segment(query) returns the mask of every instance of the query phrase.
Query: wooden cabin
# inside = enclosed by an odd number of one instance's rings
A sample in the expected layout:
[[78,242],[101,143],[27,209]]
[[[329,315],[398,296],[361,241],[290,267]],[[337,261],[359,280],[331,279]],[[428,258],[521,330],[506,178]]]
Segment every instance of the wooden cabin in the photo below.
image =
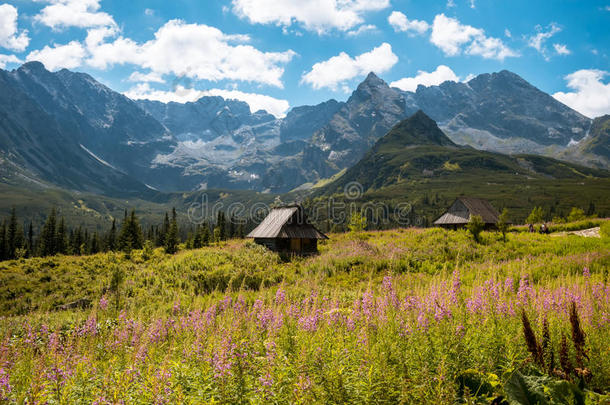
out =
[[496,228],[499,218],[499,213],[487,200],[479,198],[465,197],[458,197],[443,215],[434,221],[434,225],[450,229],[456,229],[465,227],[470,220],[471,216],[477,215],[481,216],[487,230]]
[[272,209],[265,219],[251,232],[246,237],[253,238],[255,243],[262,245],[273,251],[277,252],[290,253],[302,255],[317,253],[317,243],[319,239],[329,239],[306,220],[306,216],[302,207],[296,205]]

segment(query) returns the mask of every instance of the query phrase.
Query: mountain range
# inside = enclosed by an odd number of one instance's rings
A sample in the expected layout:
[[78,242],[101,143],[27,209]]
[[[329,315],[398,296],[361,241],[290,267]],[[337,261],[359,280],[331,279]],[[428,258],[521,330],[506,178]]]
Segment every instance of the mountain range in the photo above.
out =
[[440,125],[443,147],[470,146],[477,149],[508,154],[533,153],[604,169],[610,169],[608,116],[593,121],[564,105],[509,71],[480,75],[466,83],[446,82],[438,86],[419,86],[414,93],[391,87],[371,72],[344,103],[332,100],[313,106],[295,107],[282,119],[263,111],[252,112],[247,103],[215,97],[204,97],[193,103],[166,103],[144,100],[134,101],[104,86],[88,75],[65,70],[50,73],[39,62],[30,62],[12,71],[0,70],[0,174],[2,183],[17,185],[37,183],[56,185],[67,189],[116,196],[144,195],[158,192],[190,191],[215,188],[252,190],[261,192],[282,193],[298,188],[306,189],[355,165],[395,125],[420,110]]

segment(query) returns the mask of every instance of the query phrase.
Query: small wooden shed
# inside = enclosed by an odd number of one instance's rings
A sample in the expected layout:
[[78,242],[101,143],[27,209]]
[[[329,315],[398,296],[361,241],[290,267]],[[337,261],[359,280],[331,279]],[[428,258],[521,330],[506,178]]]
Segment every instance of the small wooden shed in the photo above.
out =
[[496,228],[499,218],[499,212],[493,207],[489,201],[480,198],[466,197],[458,197],[443,215],[433,222],[435,226],[439,226],[444,228],[455,229],[461,228],[466,226],[472,216],[477,215],[481,216],[485,225],[485,229],[492,229]]
[[261,223],[251,232],[246,237],[253,238],[255,243],[265,246],[271,250],[278,252],[301,254],[312,254],[317,252],[317,240],[329,238],[309,223],[302,207],[297,205],[293,205],[273,209]]

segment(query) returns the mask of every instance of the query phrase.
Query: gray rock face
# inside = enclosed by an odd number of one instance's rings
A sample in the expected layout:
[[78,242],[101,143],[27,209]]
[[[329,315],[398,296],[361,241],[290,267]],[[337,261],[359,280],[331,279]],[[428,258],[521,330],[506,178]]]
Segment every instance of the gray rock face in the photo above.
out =
[[[523,139],[544,146],[554,145],[565,147],[572,141],[576,141],[583,138],[590,125],[590,120],[536,88],[517,75],[508,71],[502,71],[498,73],[480,75],[466,83],[445,82],[439,86],[424,87],[420,85],[415,93],[409,92],[404,93],[410,107],[418,107],[439,123],[457,143],[465,143],[477,147],[480,143],[470,142],[466,139],[460,139],[460,133],[486,132],[495,138],[506,139]],[[502,152],[509,152],[501,144],[494,148],[492,144],[487,148]],[[527,152],[529,148],[520,150],[516,148],[515,152]]]
[[178,191],[208,188],[250,189],[261,191],[285,192],[307,183],[314,183],[356,163],[372,146],[396,124],[420,109],[437,122],[454,143],[507,153],[532,152],[605,167],[607,160],[599,160],[588,147],[575,148],[575,144],[594,145],[596,151],[607,150],[607,136],[585,143],[591,121],[537,89],[518,76],[507,71],[481,75],[466,83],[446,82],[438,86],[420,87],[413,93],[393,88],[371,72],[345,102],[329,101],[313,106],[294,107],[284,118],[279,119],[264,111],[251,112],[247,103],[217,97],[205,97],[193,103],[164,103],[143,100],[133,101],[97,82],[89,75],[63,70],[53,73],[46,70],[42,64],[32,61],[13,71],[0,71],[3,101],[0,107],[0,159],[3,165],[1,173],[17,172],[77,189],[116,192],[122,189],[139,190],[143,184],[164,191]]
[[28,64],[22,71],[10,72],[0,71],[0,163],[3,182],[19,185],[53,183],[69,189],[121,196],[147,193],[147,188],[142,184],[93,153],[83,145],[82,134],[74,130],[80,122],[76,119],[63,121],[51,114],[35,99],[27,91],[33,88],[40,91],[40,100],[48,106],[54,105],[52,98],[57,94],[58,105],[69,105],[62,92],[58,94],[54,91],[63,84],[55,76],[41,77],[46,87],[30,79],[26,70],[39,70],[42,65]]

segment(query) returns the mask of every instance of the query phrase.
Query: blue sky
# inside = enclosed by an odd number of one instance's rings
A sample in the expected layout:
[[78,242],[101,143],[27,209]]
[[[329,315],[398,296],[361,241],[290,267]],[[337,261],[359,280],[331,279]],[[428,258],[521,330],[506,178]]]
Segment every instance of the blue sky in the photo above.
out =
[[509,69],[589,117],[610,113],[610,1],[444,0],[440,1],[376,0],[226,0],[221,1],[167,0],[10,0],[0,4],[0,67],[11,69],[25,61],[40,60],[51,70],[65,68],[86,72],[110,87],[131,97],[181,101],[189,101],[208,94],[244,99],[253,109],[264,108],[280,116],[290,107],[321,102],[331,98],[344,100],[371,69],[389,83],[407,90],[448,80],[466,80],[473,75]]

